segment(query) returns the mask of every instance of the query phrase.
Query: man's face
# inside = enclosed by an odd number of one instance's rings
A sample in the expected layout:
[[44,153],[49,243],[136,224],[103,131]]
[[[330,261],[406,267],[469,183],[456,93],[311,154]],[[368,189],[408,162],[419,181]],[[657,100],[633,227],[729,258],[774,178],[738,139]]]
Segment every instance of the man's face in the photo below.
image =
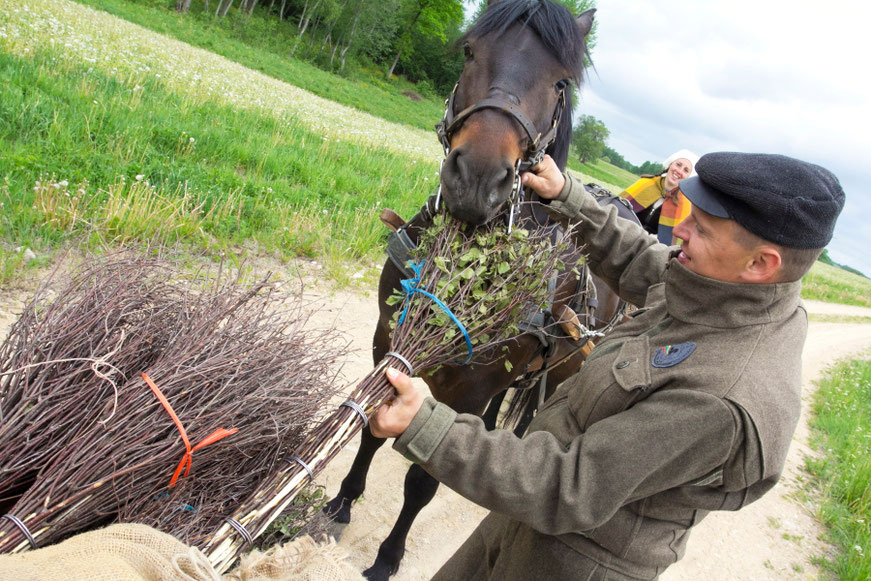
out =
[[744,247],[736,241],[736,229],[741,227],[732,220],[712,216],[694,206],[689,216],[674,228],[673,234],[683,240],[678,260],[692,272],[707,277],[727,282],[746,282],[744,277],[746,268],[753,261],[753,250]]

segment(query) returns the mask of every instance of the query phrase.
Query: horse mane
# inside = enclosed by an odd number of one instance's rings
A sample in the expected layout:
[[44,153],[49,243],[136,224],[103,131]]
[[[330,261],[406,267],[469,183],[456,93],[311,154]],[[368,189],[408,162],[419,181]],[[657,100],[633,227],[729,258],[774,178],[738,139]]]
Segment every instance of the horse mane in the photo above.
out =
[[560,170],[565,171],[567,164],[571,141],[573,125],[573,96],[571,90],[566,90],[566,106],[564,110],[557,129],[557,134],[552,142],[546,149],[546,153],[551,156]]
[[[576,87],[581,84],[589,55],[585,39],[581,33],[571,12],[565,6],[549,0],[501,0],[488,6],[484,12],[459,41],[459,45],[470,37],[478,37],[494,33],[499,36],[515,23],[520,22],[527,26],[538,35],[544,45],[570,73],[571,79]],[[571,89],[566,91],[566,106],[559,124],[558,134],[547,150],[561,170],[565,169],[568,158],[573,120],[573,98]]]
[[549,0],[501,0],[488,6],[484,12],[460,40],[460,44],[471,37],[478,37],[493,33],[500,35],[515,23],[520,22],[535,32],[546,47],[571,74],[571,79],[577,86],[581,83],[585,66],[585,59],[589,57],[585,41],[569,9],[562,5]]

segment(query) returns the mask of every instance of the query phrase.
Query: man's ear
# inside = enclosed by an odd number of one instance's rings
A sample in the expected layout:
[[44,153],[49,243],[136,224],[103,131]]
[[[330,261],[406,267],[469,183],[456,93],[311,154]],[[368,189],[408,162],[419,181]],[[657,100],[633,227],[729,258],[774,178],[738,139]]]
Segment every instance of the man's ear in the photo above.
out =
[[774,246],[764,244],[756,248],[752,253],[741,277],[743,282],[758,283],[773,283],[779,281],[779,274],[782,263],[782,257],[779,249]]

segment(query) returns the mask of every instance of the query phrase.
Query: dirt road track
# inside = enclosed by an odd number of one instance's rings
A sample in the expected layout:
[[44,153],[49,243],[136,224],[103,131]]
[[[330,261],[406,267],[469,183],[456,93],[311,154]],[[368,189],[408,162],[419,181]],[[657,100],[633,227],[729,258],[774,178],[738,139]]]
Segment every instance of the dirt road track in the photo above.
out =
[[[812,382],[827,365],[834,361],[871,349],[871,324],[812,323],[805,348],[803,369],[805,410],[789,456],[785,476],[779,485],[763,499],[738,513],[715,512],[693,531],[686,557],[662,576],[663,581],[707,581],[817,579],[820,573],[810,560],[828,549],[819,539],[822,529],[811,515],[811,509],[793,494],[800,488],[802,458],[811,452],[807,445],[807,408],[813,388]],[[422,511],[411,531],[406,556],[394,581],[416,581],[428,579],[465,539],[487,512],[444,487],[440,487],[434,501]],[[348,552],[353,563],[362,570],[373,563],[379,544],[388,534],[401,507],[403,478],[409,463],[386,445],[376,455],[364,498],[354,506],[351,524],[344,530],[340,543]],[[317,299],[311,324],[321,326],[334,324],[346,333],[355,349],[343,366],[342,373],[349,386],[371,370],[370,341],[377,314],[375,293],[351,292],[331,293],[321,289],[326,283],[309,279],[305,295]],[[335,495],[359,445],[356,439],[317,477],[329,495]],[[0,292],[0,336],[4,336],[30,294],[24,291],[8,292]],[[809,302],[808,307],[811,313],[871,316],[871,309]]]
[[[819,571],[810,559],[830,549],[818,539],[822,530],[796,492],[802,479],[801,468],[804,456],[811,453],[807,445],[807,416],[814,380],[830,362],[871,349],[871,324],[811,323],[803,362],[804,404],[803,415],[791,449],[784,478],[766,497],[738,513],[714,513],[696,528],[690,541],[686,557],[662,576],[663,581],[818,579]],[[428,579],[464,540],[487,512],[444,487],[440,487],[434,501],[424,509],[411,529],[406,556],[394,581],[416,581]],[[409,463],[385,444],[376,456],[363,499],[353,507],[351,524],[345,528],[340,543],[349,553],[352,561],[362,570],[372,564],[380,542],[387,536],[401,507],[403,478]],[[349,335],[358,353],[350,358],[343,370],[348,381],[361,377],[371,369],[370,350],[371,334],[377,314],[375,297],[354,293],[341,293],[324,298],[324,307],[316,316],[326,322],[336,319]],[[317,479],[334,495],[352,460],[358,444],[355,439]],[[808,308],[811,313],[871,316],[871,309],[810,302]]]

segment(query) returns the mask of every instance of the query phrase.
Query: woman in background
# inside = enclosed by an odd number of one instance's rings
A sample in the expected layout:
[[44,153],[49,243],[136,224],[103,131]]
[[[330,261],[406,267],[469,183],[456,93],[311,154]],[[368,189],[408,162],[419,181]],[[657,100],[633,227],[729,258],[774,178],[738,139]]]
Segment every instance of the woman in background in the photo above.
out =
[[663,164],[663,172],[658,175],[644,175],[619,195],[630,202],[634,211],[647,231],[656,235],[660,242],[668,245],[677,244],[677,238],[672,235],[673,228],[689,215],[691,207],[689,200],[679,191],[679,184],[681,180],[695,174],[695,165],[699,157],[689,150],[683,149],[668,157]]

